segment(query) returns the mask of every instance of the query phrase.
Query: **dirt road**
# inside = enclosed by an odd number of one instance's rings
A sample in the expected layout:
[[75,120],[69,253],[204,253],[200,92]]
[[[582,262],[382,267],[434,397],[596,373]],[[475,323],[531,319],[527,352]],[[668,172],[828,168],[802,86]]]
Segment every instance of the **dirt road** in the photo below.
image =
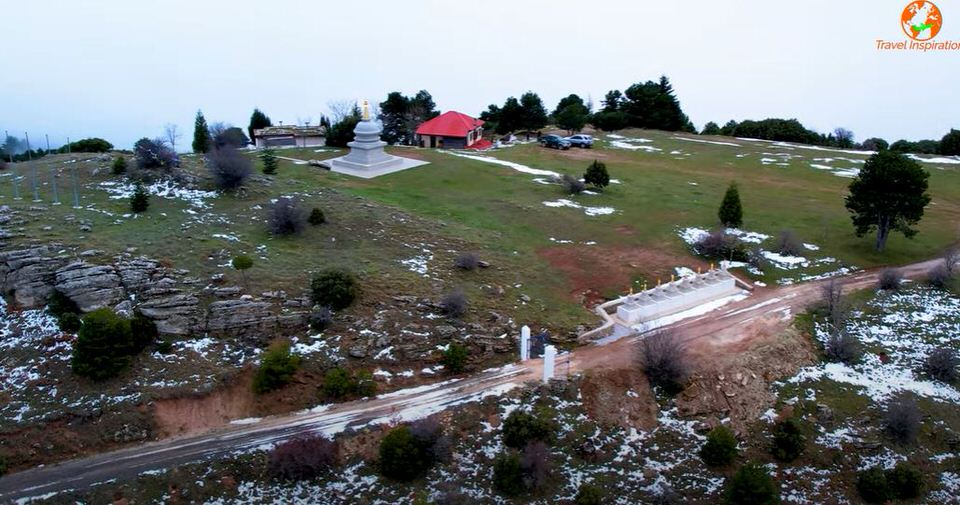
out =
[[[0,503],[72,490],[81,490],[98,483],[133,478],[145,472],[166,469],[180,464],[216,458],[289,439],[310,432],[337,433],[347,428],[417,418],[509,389],[540,378],[543,364],[536,359],[523,364],[488,370],[469,378],[447,381],[391,393],[372,399],[320,407],[311,411],[267,418],[191,436],[168,439],[89,457],[31,469],[0,478]],[[679,321],[669,326],[677,336],[687,342],[690,353],[708,360],[712,353],[727,352],[750,345],[751,336],[760,331],[770,334],[788,326],[792,317],[818,301],[825,280],[770,289],[761,288],[748,298],[703,315]],[[595,368],[619,368],[631,365],[636,341],[643,336],[635,335],[604,345],[584,346],[564,356],[557,365],[557,374],[573,373]],[[879,271],[864,271],[843,278],[847,290],[862,289],[876,284]],[[901,269],[905,277],[919,278],[940,260],[932,260],[907,266]]]

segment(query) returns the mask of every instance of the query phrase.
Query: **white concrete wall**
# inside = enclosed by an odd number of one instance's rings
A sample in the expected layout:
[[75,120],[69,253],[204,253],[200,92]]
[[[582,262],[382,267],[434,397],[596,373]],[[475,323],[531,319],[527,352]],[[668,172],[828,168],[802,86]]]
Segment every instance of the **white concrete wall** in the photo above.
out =
[[726,271],[718,270],[672,282],[625,298],[623,303],[617,308],[617,318],[626,323],[632,325],[652,320],[686,310],[707,302],[737,293],[736,279]]

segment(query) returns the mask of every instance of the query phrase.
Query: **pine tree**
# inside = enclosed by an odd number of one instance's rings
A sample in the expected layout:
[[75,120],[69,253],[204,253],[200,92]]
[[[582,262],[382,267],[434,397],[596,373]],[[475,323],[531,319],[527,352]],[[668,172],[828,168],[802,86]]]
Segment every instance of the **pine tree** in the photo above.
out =
[[261,129],[272,126],[272,121],[268,116],[257,108],[255,108],[251,116],[248,128],[248,138],[252,140],[254,139],[254,130]]
[[718,213],[719,219],[724,226],[734,228],[742,226],[743,213],[737,186],[735,182],[732,181],[725,194]]
[[198,110],[195,121],[195,126],[192,147],[194,152],[202,154],[208,152],[211,142],[209,129],[206,121],[202,113],[202,111]]
[[260,155],[261,160],[263,164],[263,173],[269,175],[275,174],[279,165],[279,162],[273,149],[271,148],[264,148]]
[[547,125],[547,111],[542,101],[538,95],[531,91],[529,91],[520,96],[520,105],[522,109],[521,122],[521,127],[527,131],[537,130]]
[[133,194],[130,200],[130,205],[132,212],[137,213],[145,212],[149,205],[149,195],[141,183],[138,181],[135,186]]
[[588,167],[584,175],[584,181],[589,184],[601,189],[609,185],[610,179],[609,174],[604,163],[597,160],[594,160]]
[[132,352],[134,348],[129,321],[118,316],[110,308],[101,308],[85,315],[76,340],[73,345],[72,366],[74,373],[99,381],[114,377],[129,365]]

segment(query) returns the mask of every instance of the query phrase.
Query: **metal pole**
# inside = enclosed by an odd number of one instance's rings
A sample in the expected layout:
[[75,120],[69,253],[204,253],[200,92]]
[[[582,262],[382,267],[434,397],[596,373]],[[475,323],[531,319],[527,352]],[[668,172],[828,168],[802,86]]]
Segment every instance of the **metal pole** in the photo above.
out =
[[[9,138],[9,132],[6,130],[4,130],[5,135],[4,136],[4,146],[6,146],[8,138]],[[8,156],[10,164],[11,163],[15,162],[14,161],[12,152],[8,152],[6,153]]]
[[50,147],[49,138],[48,134],[45,134],[46,144],[46,154],[50,154]]
[[67,142],[68,154],[71,154],[72,152],[72,146],[70,141],[70,137],[67,137]]
[[57,186],[57,180],[58,174],[56,168],[52,168],[51,171],[51,182],[53,197],[53,204],[58,205],[60,204]]
[[39,192],[38,171],[37,166],[32,166],[32,184],[34,197],[33,200],[35,202],[40,202]]
[[29,139],[28,133],[26,131],[25,134],[25,138],[27,146],[28,160],[32,162],[32,154]]
[[80,207],[79,183],[78,185],[77,169],[74,166],[72,169],[73,182],[74,204],[75,209]]

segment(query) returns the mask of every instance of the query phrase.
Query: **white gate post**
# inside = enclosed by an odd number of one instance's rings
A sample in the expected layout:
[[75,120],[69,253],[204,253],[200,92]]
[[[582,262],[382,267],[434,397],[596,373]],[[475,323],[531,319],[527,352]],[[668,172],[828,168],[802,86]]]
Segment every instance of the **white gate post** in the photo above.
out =
[[520,348],[520,358],[521,362],[525,361],[529,359],[530,339],[530,330],[529,326],[524,325],[521,329]]
[[554,377],[555,360],[557,352],[555,347],[552,345],[546,345],[544,352],[543,375],[543,381],[547,382]]

